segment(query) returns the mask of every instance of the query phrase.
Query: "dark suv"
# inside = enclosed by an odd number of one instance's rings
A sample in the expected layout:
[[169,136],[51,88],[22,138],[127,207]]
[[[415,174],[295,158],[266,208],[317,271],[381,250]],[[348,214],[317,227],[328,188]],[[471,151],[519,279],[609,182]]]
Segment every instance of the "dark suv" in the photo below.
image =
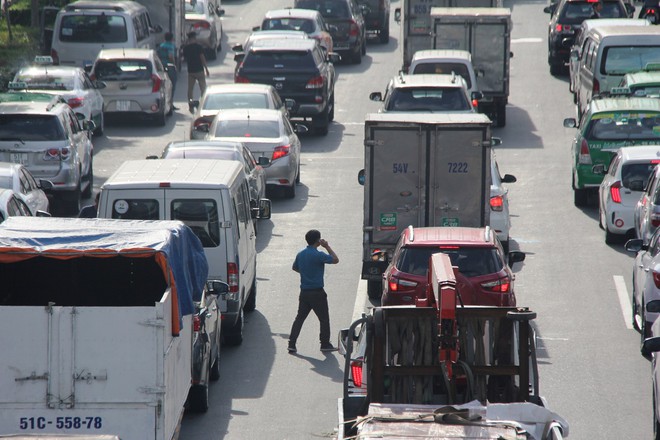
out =
[[333,63],[340,58],[337,54],[325,52],[315,39],[267,39],[256,41],[252,44],[235,72],[235,83],[257,83],[273,85],[283,100],[292,99],[296,102],[289,112],[291,118],[311,118],[313,126],[316,132],[323,135],[327,134],[329,124],[334,118],[334,89],[336,76]]
[[568,62],[570,51],[581,25],[584,20],[592,18],[624,18],[632,16],[635,7],[620,0],[600,0],[603,5],[598,17],[593,7],[600,2],[593,0],[562,0],[544,8],[544,12],[551,14],[548,33],[548,60],[551,75],[557,75],[565,71],[565,67]]
[[329,26],[333,41],[334,51],[342,55],[343,59],[351,60],[353,63],[358,64],[362,62],[362,56],[366,54],[366,28],[361,6],[354,0],[296,0],[294,8],[310,9],[319,11]]
[[366,24],[366,31],[368,36],[378,38],[381,44],[386,44],[389,42],[389,36],[390,30],[389,26],[390,16],[390,0],[357,0],[363,12],[364,20]]
[[[411,226],[403,231],[395,249],[391,262],[383,275],[383,294],[381,300],[383,306],[398,305],[415,305],[415,298],[425,298],[428,284],[428,275],[429,259],[432,254],[441,252],[448,255],[453,266],[457,267],[456,277],[458,294],[465,305],[516,306],[516,300],[513,288],[514,276],[506,260],[503,249],[495,233],[491,228],[439,227],[414,228]],[[508,263],[512,264],[524,260],[525,254],[519,251],[513,251],[508,253]]]

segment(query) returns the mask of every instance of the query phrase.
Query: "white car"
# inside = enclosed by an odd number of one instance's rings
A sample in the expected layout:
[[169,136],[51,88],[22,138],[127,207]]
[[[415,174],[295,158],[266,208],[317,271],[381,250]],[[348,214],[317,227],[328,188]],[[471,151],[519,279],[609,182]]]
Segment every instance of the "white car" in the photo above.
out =
[[615,243],[617,239],[635,230],[635,209],[649,180],[650,175],[660,160],[660,144],[650,146],[636,146],[619,148],[606,169],[602,166],[603,180],[599,187],[599,226],[605,230],[605,243],[610,244]]
[[92,120],[95,124],[94,135],[102,135],[104,130],[103,107],[103,97],[99,90],[105,87],[105,84],[99,81],[92,81],[84,70],[80,67],[52,65],[52,57],[37,57],[35,65],[21,68],[14,77],[13,81],[9,83],[9,88],[14,91],[23,90],[62,96],[73,110],[84,115],[86,120]]
[[[0,224],[9,217],[12,216],[33,216],[33,215],[28,206],[10,189],[0,188]],[[49,214],[41,212],[40,211],[39,216],[48,216]]]
[[635,252],[636,254],[633,264],[632,285],[633,290],[632,295],[632,320],[634,328],[641,332],[641,341],[643,342],[645,338],[651,336],[651,328],[653,324],[660,315],[660,313],[652,313],[647,310],[646,305],[651,301],[660,299],[660,285],[657,281],[660,277],[660,228],[652,235],[648,244],[644,244],[643,239],[632,239],[627,241],[624,248],[629,252]]
[[516,177],[507,173],[502,177],[499,172],[499,169],[493,152],[491,163],[491,172],[492,180],[490,188],[490,226],[496,233],[504,249],[506,255],[509,251],[509,237],[511,225],[510,219],[508,193],[508,189],[501,184],[504,183],[513,183],[517,181]]
[[49,212],[49,199],[43,190],[50,190],[53,186],[51,182],[47,180],[41,179],[37,181],[27,169],[26,167],[20,164],[0,162],[0,188],[11,189],[28,205],[32,215],[37,215],[38,211]]

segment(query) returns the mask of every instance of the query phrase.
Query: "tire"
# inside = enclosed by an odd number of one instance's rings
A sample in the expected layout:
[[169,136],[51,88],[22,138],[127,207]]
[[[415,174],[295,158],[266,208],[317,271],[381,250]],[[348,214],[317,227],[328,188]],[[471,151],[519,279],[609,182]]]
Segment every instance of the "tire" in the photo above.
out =
[[329,105],[317,116],[312,118],[312,122],[314,127],[314,130],[316,134],[324,136],[328,134],[330,121],[329,118]]
[[381,298],[382,294],[382,287],[381,283],[377,281],[373,281],[369,280],[367,286],[367,291],[369,299],[371,299],[376,300]]
[[388,44],[390,35],[389,34],[389,26],[384,29],[381,32],[379,36],[379,42],[382,44]]
[[499,127],[504,127],[506,124],[506,103],[499,102],[495,105],[497,117],[496,120],[496,126]]
[[155,125],[160,127],[165,126],[166,122],[166,118],[165,109],[164,106],[154,118],[154,123]]
[[637,323],[636,316],[638,315],[638,311],[635,299],[635,293],[634,289],[635,283],[634,276],[633,279],[633,289],[631,301],[632,309],[632,322],[633,328],[639,332],[641,332],[641,328],[639,327]]
[[296,178],[295,180],[296,184],[300,183],[301,179],[300,172],[300,165],[299,163],[297,170]]
[[295,198],[296,190],[296,184],[295,182],[290,186],[283,187],[284,198],[291,199]]
[[609,245],[618,243],[619,241],[619,235],[610,232],[606,225],[605,226],[605,243]]
[[88,180],[88,185],[85,189],[81,194],[82,197],[87,198],[91,197],[93,192],[93,183],[94,179],[93,168],[93,162],[94,161],[90,162],[90,168],[88,173],[86,177],[87,182]]
[[206,413],[209,407],[208,402],[208,385],[193,385],[190,389],[188,396],[188,409],[193,412],[198,413]]
[[256,299],[257,293],[256,280],[254,280],[247,299],[245,303],[244,308],[245,312],[251,312],[255,310],[256,308]]
[[93,135],[96,136],[102,136],[104,133],[104,114],[105,113],[101,112],[100,117],[100,122],[99,124],[93,132]]
[[243,325],[244,321],[243,316],[243,311],[241,308],[237,321],[234,326],[224,332],[224,341],[226,345],[233,346],[237,346],[242,344],[243,340]]
[[330,122],[334,121],[335,113],[335,106],[334,93],[330,98],[328,106],[330,107],[330,109],[328,113],[328,121]]
[[557,76],[561,75],[563,71],[563,67],[561,64],[553,62],[554,63],[550,63],[550,74],[553,76]]
[[170,102],[170,107],[166,115],[169,116],[171,116],[173,114],[174,110],[174,99],[172,94]]
[[205,56],[210,60],[216,60],[217,58],[217,53],[215,49],[207,49],[203,52],[205,52]]
[[71,215],[75,216],[79,213],[81,206],[81,198],[82,194],[80,186],[81,184],[80,181],[77,190],[64,192],[61,196],[61,201],[62,209],[65,215]]
[[211,381],[215,381],[219,380],[220,376],[220,347],[218,343],[216,357],[211,364],[209,372],[209,378]]
[[356,52],[352,54],[351,59],[352,63],[357,65],[362,63],[362,50],[361,46]]
[[585,189],[574,189],[574,206],[579,207],[583,207],[587,205],[588,203],[588,191]]

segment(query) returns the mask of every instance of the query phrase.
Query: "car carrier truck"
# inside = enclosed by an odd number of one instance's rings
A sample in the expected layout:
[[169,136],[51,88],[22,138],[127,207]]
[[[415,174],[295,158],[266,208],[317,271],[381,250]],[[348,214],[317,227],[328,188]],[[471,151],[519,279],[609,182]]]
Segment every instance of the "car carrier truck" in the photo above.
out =
[[366,115],[365,123],[365,163],[357,178],[364,187],[363,253],[362,279],[368,280],[369,298],[380,298],[382,277],[401,232],[410,225],[417,227],[432,226],[455,226],[478,227],[488,226],[490,220],[491,144],[491,121],[484,114],[403,114],[382,113]]
[[82,435],[90,439],[100,435],[116,436],[124,440],[171,440],[177,431],[191,385],[192,358],[193,298],[200,297],[207,278],[207,264],[201,244],[191,230],[181,222],[21,217],[11,217],[0,224],[0,275],[3,283],[0,298],[0,434]]
[[530,323],[537,315],[528,309],[503,307],[461,306],[460,292],[449,257],[441,253],[431,255],[427,294],[425,298],[418,298],[415,306],[376,307],[339,333],[339,351],[344,357],[343,395],[338,401],[338,439],[405,438],[559,440],[568,435],[568,424],[563,418],[547,409],[546,401],[540,396],[534,329]]

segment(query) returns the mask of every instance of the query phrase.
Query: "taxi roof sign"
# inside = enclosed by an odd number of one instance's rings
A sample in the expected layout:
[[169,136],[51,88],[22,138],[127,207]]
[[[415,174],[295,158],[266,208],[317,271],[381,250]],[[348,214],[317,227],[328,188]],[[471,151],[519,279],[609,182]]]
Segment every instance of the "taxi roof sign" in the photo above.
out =
[[629,87],[612,87],[610,91],[610,95],[630,95],[631,91]]
[[660,71],[660,63],[656,62],[652,62],[646,64],[643,70],[646,71]]
[[50,56],[36,56],[34,59],[34,63],[40,65],[53,65],[54,62],[52,57]]

